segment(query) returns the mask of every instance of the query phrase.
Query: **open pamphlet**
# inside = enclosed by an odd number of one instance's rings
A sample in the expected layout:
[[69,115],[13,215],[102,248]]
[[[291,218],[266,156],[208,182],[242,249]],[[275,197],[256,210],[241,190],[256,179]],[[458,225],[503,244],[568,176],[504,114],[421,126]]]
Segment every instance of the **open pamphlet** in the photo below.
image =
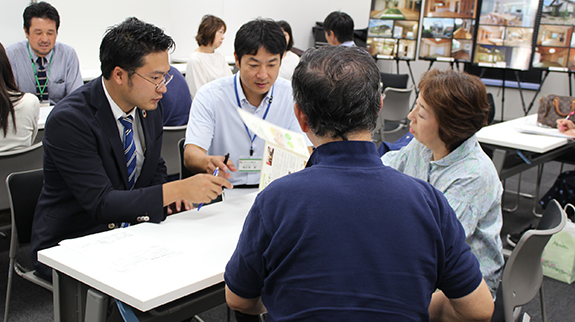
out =
[[529,118],[530,119],[526,119],[521,123],[516,125],[516,130],[521,133],[526,134],[538,135],[542,135],[561,138],[573,139],[573,137],[561,133],[558,129],[540,125],[536,122],[533,122],[533,119]]
[[238,113],[248,128],[265,141],[264,154],[262,158],[261,177],[260,175],[259,190],[261,191],[274,180],[288,174],[304,169],[309,158],[309,152],[305,138],[303,134],[291,131],[275,125],[256,116],[250,113],[238,108]]

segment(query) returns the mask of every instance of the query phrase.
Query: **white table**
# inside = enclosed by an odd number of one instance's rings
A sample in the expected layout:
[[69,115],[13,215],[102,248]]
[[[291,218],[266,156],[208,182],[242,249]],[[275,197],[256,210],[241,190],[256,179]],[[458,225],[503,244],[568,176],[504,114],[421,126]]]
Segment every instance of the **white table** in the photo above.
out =
[[39,130],[43,130],[48,116],[52,110],[54,106],[55,105],[42,105],[44,106],[40,106],[39,116],[38,123],[38,128]]
[[[235,198],[229,198],[222,202],[202,207],[199,212],[195,209],[168,217],[165,222],[159,224],[143,223],[123,229],[118,229],[63,242],[58,246],[38,252],[39,261],[76,280],[112,297],[120,300],[141,311],[145,312],[179,299],[222,282],[225,267],[235,248],[246,216],[257,193],[251,193]],[[96,241],[105,237],[109,240],[125,237],[127,233],[128,238],[105,245],[94,246]],[[77,249],[88,245],[90,255]],[[126,264],[135,260],[137,254],[140,264]],[[158,258],[147,258],[154,251]],[[62,308],[55,307],[55,312]],[[58,296],[55,286],[55,297]]]
[[481,129],[476,135],[479,142],[489,144],[537,153],[545,153],[554,149],[568,144],[568,139],[546,135],[523,134],[520,130],[535,132],[548,132],[549,134],[558,133],[556,129],[547,131],[537,125],[537,115],[534,114],[508,121],[488,126]]
[[[551,135],[560,135],[557,129],[547,129],[537,126],[537,115],[530,115],[520,118],[488,126],[481,129],[476,135],[484,150],[489,154],[491,154],[493,162],[502,181],[512,176],[536,166],[538,167],[537,174],[535,195],[525,195],[534,198],[533,214],[538,201],[541,179],[544,163],[554,160],[562,155],[573,146],[574,141],[564,137],[555,137]],[[527,134],[522,132],[540,133],[542,134]],[[520,189],[518,185],[518,197]]]

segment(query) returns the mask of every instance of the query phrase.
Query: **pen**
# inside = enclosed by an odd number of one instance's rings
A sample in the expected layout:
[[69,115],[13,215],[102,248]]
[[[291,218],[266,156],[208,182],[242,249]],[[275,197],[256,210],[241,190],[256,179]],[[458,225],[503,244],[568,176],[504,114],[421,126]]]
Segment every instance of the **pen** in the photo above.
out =
[[[229,159],[230,154],[228,152],[225,156],[224,161],[223,160],[224,165],[226,165]],[[219,172],[219,167],[216,167],[216,168],[213,173],[213,176],[217,176]],[[198,206],[197,211],[199,211],[201,207],[202,207],[204,203],[200,203]]]

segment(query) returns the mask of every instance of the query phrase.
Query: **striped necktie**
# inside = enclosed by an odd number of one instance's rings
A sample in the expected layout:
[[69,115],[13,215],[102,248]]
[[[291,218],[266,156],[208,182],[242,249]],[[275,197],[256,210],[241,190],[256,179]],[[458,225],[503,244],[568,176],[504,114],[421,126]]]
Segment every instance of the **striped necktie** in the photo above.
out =
[[128,176],[129,190],[133,189],[135,183],[136,165],[136,150],[132,127],[133,123],[133,116],[128,116],[126,117],[120,117],[119,120],[124,127],[123,140],[124,151],[128,172]]
[[40,101],[47,101],[49,95],[47,83],[46,70],[47,59],[44,57],[38,57],[37,62],[39,66],[37,70],[37,80],[36,88],[37,96]]

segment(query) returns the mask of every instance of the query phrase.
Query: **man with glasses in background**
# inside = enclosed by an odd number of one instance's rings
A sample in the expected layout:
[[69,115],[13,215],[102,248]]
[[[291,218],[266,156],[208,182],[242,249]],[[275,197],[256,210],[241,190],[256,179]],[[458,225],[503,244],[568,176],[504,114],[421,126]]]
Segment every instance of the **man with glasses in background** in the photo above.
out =
[[223,187],[232,188],[224,173],[218,177],[206,174],[197,175],[183,180],[166,183],[166,169],[161,153],[163,126],[162,107],[158,104],[171,80],[168,52],[174,45],[173,39],[157,27],[134,18],[129,18],[120,24],[109,29],[100,45],[100,56],[102,76],[86,84],[57,104],[47,119],[44,139],[44,170],[45,182],[36,210],[32,231],[31,253],[38,276],[51,280],[51,269],[37,261],[37,251],[57,245],[61,240],[78,237],[141,222],[162,222],[166,215],[191,208],[192,203],[208,202],[220,195]]

